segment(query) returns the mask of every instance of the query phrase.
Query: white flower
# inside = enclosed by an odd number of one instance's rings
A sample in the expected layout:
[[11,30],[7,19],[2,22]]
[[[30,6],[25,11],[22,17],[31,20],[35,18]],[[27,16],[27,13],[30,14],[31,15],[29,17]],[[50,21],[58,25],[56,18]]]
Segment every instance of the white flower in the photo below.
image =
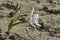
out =
[[38,21],[38,14],[34,14],[33,19],[35,25],[41,27],[41,26]]
[[41,27],[41,26],[38,21],[38,14],[33,14],[34,10],[34,9],[33,7],[32,12],[29,17],[29,21],[30,25],[34,27],[35,29],[37,25],[37,27]]

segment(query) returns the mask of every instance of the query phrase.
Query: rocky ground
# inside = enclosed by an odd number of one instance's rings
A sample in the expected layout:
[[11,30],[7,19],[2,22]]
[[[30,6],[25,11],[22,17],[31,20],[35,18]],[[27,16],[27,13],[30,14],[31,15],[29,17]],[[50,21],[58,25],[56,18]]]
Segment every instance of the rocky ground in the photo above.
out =
[[[17,35],[18,33],[19,37],[16,38],[16,40],[18,39],[18,40],[60,40],[60,9],[59,8],[60,8],[60,0],[10,0],[8,1],[8,0],[0,0],[0,29],[2,29],[2,31],[3,33],[6,32],[8,28],[8,25],[10,21],[10,18],[8,16],[10,12],[14,12],[15,11],[15,6],[18,4],[19,4],[19,6],[23,6],[21,7],[21,12],[22,14],[25,14],[25,13],[31,13],[31,9],[33,7],[35,8],[35,12],[34,13],[38,13],[40,17],[41,16],[42,17],[42,21],[44,23],[45,26],[49,27],[49,28],[44,28],[43,30],[42,29],[41,30],[33,29],[31,26],[29,26],[28,22],[25,23],[20,23],[15,26],[12,28],[11,33],[14,35],[14,34]],[[48,29],[49,31],[47,31]],[[12,4],[12,5],[11,4]],[[27,17],[26,17],[27,18]],[[42,31],[41,30],[42,30]],[[16,33],[16,34],[15,33]]]

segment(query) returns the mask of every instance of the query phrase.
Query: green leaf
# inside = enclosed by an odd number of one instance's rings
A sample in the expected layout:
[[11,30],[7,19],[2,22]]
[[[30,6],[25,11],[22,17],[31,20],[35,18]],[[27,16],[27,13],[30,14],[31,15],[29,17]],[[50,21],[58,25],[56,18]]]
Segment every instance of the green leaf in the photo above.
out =
[[42,16],[39,16],[38,19],[41,20],[42,20]]
[[8,30],[9,32],[12,28],[15,22],[19,19],[20,15],[14,15],[11,20],[9,25],[8,26]]
[[9,36],[7,35],[5,40],[9,40]]

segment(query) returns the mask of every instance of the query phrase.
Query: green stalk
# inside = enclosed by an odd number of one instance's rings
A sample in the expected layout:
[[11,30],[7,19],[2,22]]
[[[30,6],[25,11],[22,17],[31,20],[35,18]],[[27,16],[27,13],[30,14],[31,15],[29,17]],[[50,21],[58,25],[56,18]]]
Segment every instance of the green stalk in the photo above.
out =
[[17,20],[19,19],[20,15],[21,14],[17,15],[14,15],[11,20],[8,26],[8,33],[5,40],[9,40],[9,35],[10,31]]
[[7,35],[5,40],[9,40],[9,36]]

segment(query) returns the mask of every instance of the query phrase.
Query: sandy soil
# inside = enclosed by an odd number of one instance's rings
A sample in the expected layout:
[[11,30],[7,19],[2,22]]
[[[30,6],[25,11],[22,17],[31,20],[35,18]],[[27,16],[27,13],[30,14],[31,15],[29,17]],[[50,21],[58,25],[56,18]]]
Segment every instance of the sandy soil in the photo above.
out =
[[[8,0],[10,1],[6,0],[0,0],[0,8],[1,6],[0,11],[0,16],[2,15],[6,17],[1,18],[1,16],[0,19],[0,30],[1,28],[3,33],[7,31],[9,22],[10,22],[10,18],[7,17],[7,15],[11,12],[16,11],[12,8],[9,8],[3,5],[5,3],[6,3],[10,4],[12,1],[12,5],[16,5],[18,3],[20,5],[22,5],[21,10],[22,15],[23,14],[27,13],[31,13],[31,8],[34,7],[35,9],[35,13],[38,13],[41,17],[42,15],[42,20],[45,26],[51,26],[49,27],[54,28],[52,29],[50,30],[53,30],[55,28],[55,29],[58,28],[56,29],[60,28],[60,8],[59,10],[60,6],[60,0],[51,0],[53,1],[47,0]],[[12,34],[16,33],[20,36],[25,39],[26,37],[26,40],[60,40],[60,33],[55,34],[52,32],[54,35],[58,35],[56,36],[50,36],[51,33],[47,31],[39,31],[36,29],[31,28],[28,23],[29,22],[25,23],[20,23],[13,27],[11,31]],[[58,31],[60,32],[59,29]],[[8,6],[8,5],[7,4],[7,6]],[[1,10],[1,8],[2,8],[2,9]],[[22,38],[22,40],[23,40],[23,39]]]

